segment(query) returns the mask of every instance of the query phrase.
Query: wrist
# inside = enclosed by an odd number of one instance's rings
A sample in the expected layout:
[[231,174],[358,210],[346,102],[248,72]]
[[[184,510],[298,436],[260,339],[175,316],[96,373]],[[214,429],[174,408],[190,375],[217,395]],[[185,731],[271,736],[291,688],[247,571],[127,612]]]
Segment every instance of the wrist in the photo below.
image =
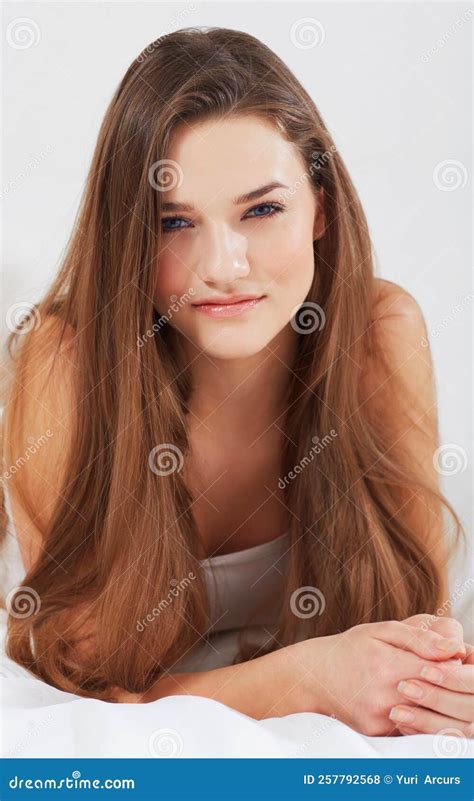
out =
[[337,713],[337,706],[335,694],[332,689],[331,678],[334,672],[334,656],[332,652],[335,646],[337,634],[322,637],[312,638],[288,646],[288,658],[293,666],[293,673],[298,672],[298,689],[295,693],[295,698],[298,708],[293,711],[304,712],[315,712],[329,716]]

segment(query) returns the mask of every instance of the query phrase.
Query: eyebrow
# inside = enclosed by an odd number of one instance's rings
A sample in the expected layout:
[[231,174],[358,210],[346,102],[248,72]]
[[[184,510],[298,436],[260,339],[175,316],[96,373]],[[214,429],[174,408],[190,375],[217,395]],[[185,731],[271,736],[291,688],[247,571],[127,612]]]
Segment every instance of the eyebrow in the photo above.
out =
[[[289,187],[277,181],[273,181],[249,192],[243,194],[233,199],[234,205],[241,205],[255,200],[277,188],[289,188]],[[189,212],[195,210],[191,203],[179,202],[164,202],[162,205],[162,211],[185,211]]]

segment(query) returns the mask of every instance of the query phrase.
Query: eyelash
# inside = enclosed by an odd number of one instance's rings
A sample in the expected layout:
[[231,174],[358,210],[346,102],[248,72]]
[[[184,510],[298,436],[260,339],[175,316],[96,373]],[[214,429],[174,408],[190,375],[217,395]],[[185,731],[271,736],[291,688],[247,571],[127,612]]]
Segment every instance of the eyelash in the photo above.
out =
[[[248,219],[263,219],[275,216],[277,214],[285,211],[285,207],[280,204],[273,202],[267,202],[258,204],[250,209],[247,214],[261,207],[269,207],[273,210],[270,213],[247,218]],[[163,233],[170,233],[184,229],[185,228],[180,226],[178,227],[166,229],[164,226],[162,229]],[[184,220],[184,218],[178,215],[162,218],[162,223],[168,220]]]

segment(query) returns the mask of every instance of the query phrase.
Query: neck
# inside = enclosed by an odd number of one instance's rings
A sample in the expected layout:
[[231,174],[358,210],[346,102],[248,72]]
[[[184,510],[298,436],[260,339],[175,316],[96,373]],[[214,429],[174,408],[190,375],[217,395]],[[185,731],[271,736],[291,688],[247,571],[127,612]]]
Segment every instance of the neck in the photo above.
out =
[[191,367],[191,381],[193,389],[189,403],[190,414],[195,424],[209,427],[214,432],[242,432],[246,439],[250,436],[256,436],[274,424],[279,425],[285,409],[285,396],[296,352],[298,336],[289,324],[262,351],[243,359],[216,359],[188,344],[186,351]]

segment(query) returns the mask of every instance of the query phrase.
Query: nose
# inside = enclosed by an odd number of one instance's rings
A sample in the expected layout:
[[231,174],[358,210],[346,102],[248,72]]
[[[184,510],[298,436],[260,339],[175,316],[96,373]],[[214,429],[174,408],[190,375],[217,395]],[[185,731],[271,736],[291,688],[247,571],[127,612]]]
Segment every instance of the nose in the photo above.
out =
[[234,230],[226,222],[213,220],[208,222],[197,244],[199,251],[198,262],[196,271],[203,281],[218,283],[230,283],[236,279],[247,276],[250,270],[247,258],[247,238]]

